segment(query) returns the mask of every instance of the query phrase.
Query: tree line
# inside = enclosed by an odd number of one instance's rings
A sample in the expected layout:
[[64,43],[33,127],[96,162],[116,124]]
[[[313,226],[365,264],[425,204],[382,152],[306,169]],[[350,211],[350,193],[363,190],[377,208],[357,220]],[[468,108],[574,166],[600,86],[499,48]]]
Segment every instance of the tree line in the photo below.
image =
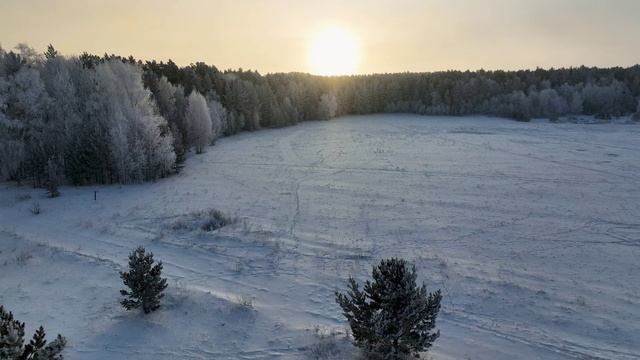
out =
[[51,188],[50,194],[56,194],[55,188],[61,180],[76,185],[96,183],[129,183],[153,180],[180,170],[188,151],[202,152],[218,138],[239,132],[292,125],[302,121],[328,119],[341,115],[398,112],[428,115],[486,115],[506,117],[524,121],[537,117],[553,119],[573,115],[593,115],[602,119],[640,113],[640,67],[542,69],[514,71],[452,71],[428,73],[405,73],[326,77],[300,73],[281,73],[262,75],[255,71],[221,70],[201,62],[182,67],[172,62],[145,61],[108,54],[101,56],[86,53],[69,57],[62,56],[51,45],[43,54],[21,43],[12,51],[0,50],[0,178]]

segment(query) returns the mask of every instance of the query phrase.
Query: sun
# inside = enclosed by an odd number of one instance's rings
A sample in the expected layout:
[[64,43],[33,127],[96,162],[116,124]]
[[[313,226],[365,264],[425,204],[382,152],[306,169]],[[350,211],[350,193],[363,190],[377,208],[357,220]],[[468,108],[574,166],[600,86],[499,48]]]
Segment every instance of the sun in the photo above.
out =
[[312,73],[325,76],[354,74],[357,69],[358,61],[358,41],[352,32],[340,27],[329,27],[315,34],[310,43],[309,54],[309,62]]

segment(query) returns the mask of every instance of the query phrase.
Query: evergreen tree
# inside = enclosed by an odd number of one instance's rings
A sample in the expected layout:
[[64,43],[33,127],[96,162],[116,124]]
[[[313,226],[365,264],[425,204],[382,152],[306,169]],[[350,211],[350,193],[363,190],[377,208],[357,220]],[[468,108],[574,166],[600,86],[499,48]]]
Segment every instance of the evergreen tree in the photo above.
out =
[[0,359],[7,360],[25,360],[29,359],[38,360],[62,360],[63,356],[61,354],[66,345],[66,339],[60,335],[53,341],[47,345],[46,334],[42,326],[37,330],[28,344],[24,345],[25,324],[14,319],[12,313],[5,311],[4,307],[0,304]]
[[120,272],[120,276],[125,284],[130,290],[120,290],[120,294],[126,297],[121,301],[121,305],[128,310],[134,309],[142,307],[144,313],[149,313],[156,310],[160,307],[160,301],[167,286],[166,279],[161,277],[162,267],[162,262],[154,264],[153,253],[146,254],[144,247],[139,247],[129,255],[129,272]]
[[356,345],[362,348],[370,355],[383,357],[387,359],[401,359],[410,356],[419,357],[419,352],[426,351],[439,336],[439,331],[434,332],[436,318],[439,311],[442,297],[440,290],[429,294],[424,283],[421,287],[417,287],[415,266],[409,267],[404,259],[391,258],[393,259],[383,260],[372,270],[373,281],[366,280],[362,292],[354,279],[349,278],[349,290],[346,295],[336,292],[336,299],[349,323]]
[[46,59],[52,59],[57,57],[58,56],[58,52],[57,51],[52,45],[53,44],[49,44],[47,48],[47,50],[44,54]]

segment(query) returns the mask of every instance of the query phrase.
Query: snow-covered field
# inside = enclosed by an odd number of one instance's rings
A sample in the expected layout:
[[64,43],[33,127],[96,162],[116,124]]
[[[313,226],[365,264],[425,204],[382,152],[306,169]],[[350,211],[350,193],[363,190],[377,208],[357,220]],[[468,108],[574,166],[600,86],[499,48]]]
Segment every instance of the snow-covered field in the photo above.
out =
[[[42,190],[3,184],[0,190],[0,301],[32,330],[42,323],[51,337],[60,332],[69,338],[66,359],[218,359],[311,358],[319,352],[330,358],[346,358],[352,350],[343,334],[346,324],[334,300],[334,290],[344,289],[347,276],[369,277],[371,265],[382,257],[401,256],[413,261],[430,289],[442,288],[445,297],[439,323],[441,336],[429,355],[436,359],[640,359],[640,129],[639,125],[520,123],[502,119],[422,117],[405,115],[375,115],[307,123],[288,128],[247,133],[221,140],[205,154],[191,156],[182,174],[150,184],[124,186],[61,188],[61,198],[46,199]],[[127,254],[138,245],[143,245],[163,261],[170,286],[161,310],[150,315],[124,311],[118,304],[121,282],[117,273],[125,267]],[[239,218],[240,222],[212,233],[176,227],[194,211],[215,208]],[[40,202],[42,213],[36,216],[29,211],[34,201]]]

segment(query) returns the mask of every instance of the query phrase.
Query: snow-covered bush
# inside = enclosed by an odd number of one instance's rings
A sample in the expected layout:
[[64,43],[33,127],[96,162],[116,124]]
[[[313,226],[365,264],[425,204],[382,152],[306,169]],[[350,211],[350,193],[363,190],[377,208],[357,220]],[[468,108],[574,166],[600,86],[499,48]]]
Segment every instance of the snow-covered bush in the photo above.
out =
[[30,212],[34,215],[38,215],[41,213],[41,209],[40,205],[38,201],[34,201],[29,209]]
[[41,325],[36,331],[29,343],[25,345],[25,324],[14,319],[12,313],[6,311],[2,305],[0,305],[0,359],[7,360],[24,360],[28,359],[37,360],[63,360],[62,353],[66,345],[66,339],[58,333],[57,338],[48,344],[45,339],[46,335],[43,327]]
[[313,328],[313,336],[316,340],[313,344],[304,347],[304,349],[311,359],[317,360],[342,359],[354,359],[352,348],[349,343],[349,338],[343,329],[330,328],[323,326],[315,325]]
[[254,310],[253,297],[245,294],[240,294],[242,295],[236,295],[234,302],[235,303],[237,308],[243,310]]
[[436,318],[438,314],[442,297],[440,289],[433,293],[428,293],[425,285],[417,287],[415,266],[409,267],[404,259],[392,258],[381,262],[372,268],[373,281],[366,280],[362,292],[354,278],[349,278],[349,290],[345,295],[336,291],[336,299],[349,323],[356,345],[364,350],[368,356],[380,356],[385,359],[403,359],[427,350],[439,336],[439,331],[434,331]]
[[204,215],[204,221],[202,225],[201,224],[201,229],[205,231],[213,231],[228,225],[235,222],[235,219],[227,216],[221,212],[214,209],[209,209]]
[[231,217],[216,209],[211,208],[204,210],[196,211],[179,218],[170,224],[170,228],[175,231],[191,231],[199,229],[207,232],[214,231],[223,227],[237,222],[237,218]]
[[22,251],[16,256],[15,260],[16,264],[20,266],[25,266],[30,259],[34,257],[33,256],[29,251]]
[[120,290],[120,294],[126,297],[121,301],[121,305],[128,310],[139,308],[141,307],[146,314],[156,310],[160,307],[160,301],[164,296],[163,292],[167,286],[167,279],[161,277],[162,267],[162,261],[154,265],[153,253],[146,254],[144,247],[139,247],[129,255],[129,272],[120,272],[120,276],[129,290]]

